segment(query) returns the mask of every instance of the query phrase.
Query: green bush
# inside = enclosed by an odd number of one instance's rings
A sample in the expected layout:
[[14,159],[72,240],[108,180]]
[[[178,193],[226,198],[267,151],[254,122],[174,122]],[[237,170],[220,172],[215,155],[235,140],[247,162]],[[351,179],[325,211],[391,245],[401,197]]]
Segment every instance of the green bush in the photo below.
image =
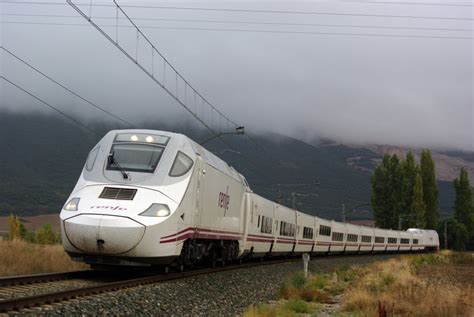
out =
[[303,272],[296,272],[292,277],[291,282],[292,280],[292,285],[297,289],[301,289],[305,286],[306,282],[306,279]]
[[316,289],[323,289],[327,286],[328,282],[328,277],[324,275],[320,274],[321,275],[316,275],[312,280],[310,285]]
[[284,306],[285,309],[298,313],[310,313],[310,308],[306,302],[302,300],[298,299],[291,299],[286,302]]
[[423,265],[427,265],[441,263],[444,261],[443,257],[439,255],[435,254],[426,254],[428,255],[423,255],[411,257],[410,259],[410,263],[411,267],[415,272],[419,270]]
[[59,238],[53,231],[51,224],[44,224],[36,233],[36,239],[37,243],[42,244],[53,244],[58,243],[59,239]]

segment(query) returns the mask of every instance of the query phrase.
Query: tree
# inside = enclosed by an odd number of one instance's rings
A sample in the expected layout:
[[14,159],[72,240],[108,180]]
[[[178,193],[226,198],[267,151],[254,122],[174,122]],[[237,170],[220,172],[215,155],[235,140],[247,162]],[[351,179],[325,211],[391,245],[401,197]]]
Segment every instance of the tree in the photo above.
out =
[[54,232],[53,232],[51,224],[44,224],[36,233],[36,239],[37,243],[42,244],[53,244],[57,243],[58,239],[58,238]]
[[[462,251],[466,250],[466,242],[468,239],[468,233],[465,225],[457,221],[455,217],[451,217],[446,220],[439,222],[437,230],[439,232],[444,232],[444,222],[446,221],[447,230],[448,236],[447,238],[448,242],[448,248],[455,250]],[[444,246],[444,233],[439,236],[440,240],[440,246]]]
[[401,213],[404,220],[403,225],[404,228],[415,227],[421,228],[416,225],[416,212],[413,208],[414,201],[415,197],[414,196],[415,184],[419,171],[415,158],[412,152],[410,150],[406,155],[405,160],[401,162],[402,175],[402,204]]
[[468,249],[474,248],[474,207],[473,196],[468,174],[464,168],[461,168],[460,174],[458,178],[454,179],[455,198],[454,209],[454,217],[457,221],[465,226],[467,233],[467,235],[465,243]]
[[416,228],[425,228],[425,218],[426,206],[423,199],[423,185],[421,175],[417,174],[415,179],[415,183],[413,187],[413,195],[411,204],[410,209],[414,220],[414,224]]
[[386,153],[381,163],[375,170],[371,180],[372,186],[371,202],[374,213],[374,219],[378,227],[385,228],[396,228],[398,223],[398,217],[403,210],[402,187],[403,183],[402,178],[402,171],[400,161],[395,154],[391,156]]
[[436,180],[435,169],[435,164],[432,158],[431,151],[426,149],[421,152],[420,167],[420,172],[423,182],[423,199],[425,203],[426,207],[425,219],[426,223],[426,228],[431,229],[435,228],[438,222],[439,216],[439,193]]
[[12,214],[11,213],[7,220],[9,228],[9,239],[12,240],[17,240],[21,239],[21,226],[22,224],[18,217]]

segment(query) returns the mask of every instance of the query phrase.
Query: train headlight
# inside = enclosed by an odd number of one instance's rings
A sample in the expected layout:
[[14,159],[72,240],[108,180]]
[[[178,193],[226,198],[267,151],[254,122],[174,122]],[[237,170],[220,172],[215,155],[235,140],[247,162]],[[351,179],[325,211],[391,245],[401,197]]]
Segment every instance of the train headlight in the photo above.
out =
[[64,210],[71,211],[76,211],[78,210],[78,206],[80,199],[81,198],[74,197],[76,198],[72,198],[64,207]]
[[165,204],[163,204],[153,203],[150,207],[140,214],[141,216],[158,217],[165,217],[170,215],[170,211],[169,207]]

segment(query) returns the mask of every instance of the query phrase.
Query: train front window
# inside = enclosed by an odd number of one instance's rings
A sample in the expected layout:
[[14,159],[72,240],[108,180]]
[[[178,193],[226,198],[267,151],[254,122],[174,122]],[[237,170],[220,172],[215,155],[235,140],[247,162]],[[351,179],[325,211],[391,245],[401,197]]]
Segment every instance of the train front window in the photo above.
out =
[[118,134],[114,141],[112,148],[109,154],[109,158],[107,164],[107,170],[153,173],[158,165],[166,144],[169,138],[163,136],[139,134]]

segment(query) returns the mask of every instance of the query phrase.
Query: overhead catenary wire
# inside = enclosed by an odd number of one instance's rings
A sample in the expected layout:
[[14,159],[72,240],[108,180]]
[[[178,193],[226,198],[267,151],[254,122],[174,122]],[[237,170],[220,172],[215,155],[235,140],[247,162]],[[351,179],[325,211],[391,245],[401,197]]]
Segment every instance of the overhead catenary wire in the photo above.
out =
[[[207,123],[194,112],[186,105],[187,95],[184,96],[184,102],[180,97],[179,93],[177,89],[175,93],[167,86],[165,81],[161,82],[156,78],[158,77],[152,75],[151,72],[138,61],[138,50],[135,58],[125,49],[121,46],[117,39],[115,40],[97,24],[93,21],[94,19],[85,13],[70,0],[66,0],[70,5],[107,39],[114,45],[128,58],[138,67],[151,79],[161,87],[166,92],[180,105],[198,121],[205,127],[215,135],[219,134],[214,128]],[[116,7],[128,20],[136,31],[137,37],[140,36],[150,46],[151,50],[155,52],[157,57],[159,56],[163,60],[163,64],[168,66],[175,74],[176,80],[176,89],[178,86],[178,78],[197,95],[210,107],[212,116],[216,112],[225,119],[236,127],[240,126],[229,118],[213,105],[196,90],[166,58],[155,46],[134,22],[130,18],[116,2],[114,1]]]
[[[458,3],[454,2],[450,3],[434,2],[420,2],[398,1],[384,1],[362,0],[331,0],[331,3],[357,4],[366,4],[373,5],[371,4],[382,5],[394,5],[413,6],[411,5],[420,6],[430,6],[453,7],[470,7],[474,6],[474,4],[470,3]],[[52,5],[67,5],[60,2],[32,1],[19,1],[3,0],[5,1],[0,1],[0,3],[12,3],[25,4],[36,3]],[[312,4],[326,4],[326,1],[317,1]],[[90,5],[90,3],[82,3],[79,5]]]
[[[193,7],[160,6],[125,4],[120,7],[126,8],[176,10],[199,11],[231,12],[252,13],[279,14],[311,15],[341,16],[364,17],[396,18],[422,19],[445,20],[459,20],[470,21],[474,20],[473,18],[450,17],[436,16],[399,15],[381,14],[352,13],[340,12],[299,11],[283,10],[246,9],[226,8]],[[21,1],[1,1],[0,3],[11,4],[21,4],[44,5],[64,5],[64,3],[54,2],[43,2]],[[86,3],[77,3],[78,6],[105,7],[115,7],[114,5],[110,4]]]
[[[436,39],[459,40],[472,40],[474,37],[462,36],[449,36],[427,35],[413,35],[373,33],[360,33],[338,32],[299,31],[289,31],[267,30],[237,29],[209,28],[181,27],[168,27],[146,26],[140,26],[140,28],[145,29],[181,30],[186,31],[206,31],[231,32],[273,34],[288,34],[311,35],[317,35],[340,36],[346,37],[350,36],[361,37],[402,38],[415,38]],[[88,27],[88,24],[70,23],[39,22],[8,21],[0,21],[0,23],[5,24],[43,25],[60,26],[73,26]],[[97,24],[97,26],[106,27],[116,27],[116,25],[109,25]],[[131,28],[128,26],[118,26],[120,27]]]
[[[470,28],[445,28],[423,27],[394,26],[372,25],[360,25],[338,24],[305,23],[275,22],[247,21],[223,20],[195,19],[185,19],[163,18],[154,18],[134,17],[134,20],[149,21],[172,22],[206,23],[211,23],[254,25],[288,26],[315,27],[355,28],[387,29],[404,30],[440,31],[450,31],[471,32],[474,30]],[[6,13],[0,13],[1,16],[28,17],[64,18],[82,18],[77,16],[69,15],[41,14]],[[117,20],[115,19],[123,20],[126,18],[120,18],[108,16],[95,16],[96,19]],[[149,28],[146,26],[139,26],[143,28]]]
[[[194,113],[186,104],[186,98],[184,102],[180,99],[178,94],[174,94],[166,87],[165,83],[160,83],[155,76],[152,76],[150,72],[123,48],[119,45],[118,38],[116,42],[103,30],[96,24],[90,16],[89,17],[69,0],[67,2],[109,41],[113,44],[128,58],[133,62],[152,80],[168,93],[174,100],[184,108],[196,119],[219,138],[228,148],[235,149],[220,136],[219,132],[216,131]],[[151,42],[120,7],[114,0],[118,10],[120,10],[124,16],[126,16],[137,32],[137,34],[140,34],[145,41],[150,44],[152,49],[160,56],[163,58],[163,64],[174,70],[176,74],[176,78],[180,77],[188,87],[192,89],[194,93],[198,96],[210,106],[212,110],[216,111],[222,118],[226,119],[228,123],[231,123],[237,127],[241,127],[226,116],[212,105],[187,82],[184,78],[166,59],[156,48]],[[248,159],[241,156],[246,160]]]
[[427,6],[431,6],[454,7],[472,7],[473,5],[474,4],[464,3],[450,3],[428,2],[409,2],[403,1],[399,2],[393,1],[381,1],[359,0],[336,0],[336,2],[350,3],[350,4],[354,3],[355,4],[367,4],[390,5],[404,5]]
[[97,109],[110,116],[123,123],[129,127],[134,127],[135,125],[124,119],[118,116],[98,105],[83,97],[69,88],[54,79],[29,63],[25,60],[21,58],[13,52],[2,46],[0,49],[4,51],[22,63],[49,80],[67,91],[73,95],[87,103]]
[[0,79],[2,79],[13,86],[22,91],[41,103],[57,112],[58,113],[76,124],[91,133],[97,136],[101,137],[101,135],[96,131],[82,123],[73,117],[67,114],[63,111],[54,106],[40,98],[34,94],[17,84],[7,78],[3,75],[0,75]]

